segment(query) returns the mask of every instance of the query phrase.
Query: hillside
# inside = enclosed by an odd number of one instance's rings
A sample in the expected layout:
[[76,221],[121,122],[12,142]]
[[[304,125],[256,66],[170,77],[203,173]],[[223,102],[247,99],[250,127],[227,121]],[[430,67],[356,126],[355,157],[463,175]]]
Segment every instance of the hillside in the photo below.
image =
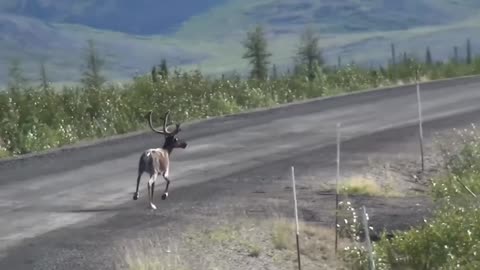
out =
[[384,63],[389,54],[389,43],[396,42],[399,51],[415,52],[422,54],[426,45],[431,45],[435,59],[444,58],[452,54],[452,46],[458,45],[462,51],[466,38],[472,37],[474,51],[478,47],[475,38],[480,32],[477,15],[480,10],[480,2],[472,0],[406,0],[401,2],[393,0],[346,1],[326,0],[208,0],[204,1],[182,0],[151,1],[141,0],[135,2],[114,0],[103,1],[88,0],[71,4],[67,1],[39,0],[4,0],[0,5],[0,82],[5,82],[9,62],[13,57],[21,60],[28,75],[33,79],[37,77],[39,61],[46,58],[50,77],[56,81],[77,81],[82,67],[82,54],[88,38],[94,39],[101,53],[107,60],[108,76],[113,79],[131,78],[136,72],[145,72],[165,57],[171,65],[187,68],[198,67],[207,72],[218,73],[234,69],[241,70],[247,66],[241,58],[242,50],[240,42],[247,31],[259,22],[266,27],[274,62],[281,66],[291,62],[300,31],[308,25],[314,26],[321,35],[326,57],[331,62],[336,62],[337,56],[341,55],[345,62],[354,61],[365,64],[377,64]]
[[193,16],[206,11],[213,6],[221,4],[228,0],[204,0],[200,1],[188,0],[164,0],[160,1],[142,0],[131,1],[121,0],[87,0],[77,1],[55,0],[4,0],[0,6],[0,10],[6,13],[34,18],[49,22],[59,23],[78,24],[95,28],[123,32],[133,34],[147,35],[152,34],[165,34],[172,33],[179,25]]
[[[165,0],[161,1],[139,0],[134,2],[122,0],[89,0],[73,3],[63,0],[5,0],[0,6],[0,10],[6,13],[39,19],[47,22],[77,24],[105,30],[109,30],[141,35],[160,34],[172,34],[185,23],[189,29],[189,24],[203,22],[214,23],[224,31],[244,29],[245,24],[256,22],[268,24],[280,32],[310,23],[321,25],[320,29],[329,32],[341,32],[383,30],[399,30],[417,26],[434,25],[454,22],[475,14],[480,7],[480,2],[472,0],[369,0],[365,1],[347,0],[323,0],[319,1],[305,0],[242,0],[205,0],[201,1],[187,0]],[[200,34],[208,32],[217,32],[213,29],[204,29]],[[197,20],[189,20],[194,16],[199,16]]]

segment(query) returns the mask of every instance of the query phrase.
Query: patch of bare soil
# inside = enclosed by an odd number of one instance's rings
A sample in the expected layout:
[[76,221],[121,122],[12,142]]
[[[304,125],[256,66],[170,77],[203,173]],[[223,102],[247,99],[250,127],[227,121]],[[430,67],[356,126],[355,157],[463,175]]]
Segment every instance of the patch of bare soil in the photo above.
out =
[[424,172],[421,171],[422,166],[419,147],[417,153],[411,150],[409,154],[401,153],[396,155],[382,156],[378,156],[368,159],[368,165],[363,168],[361,173],[365,178],[375,180],[384,190],[397,192],[406,196],[427,195],[432,182],[442,173],[445,165],[445,154],[457,151],[455,142],[459,139],[458,134],[458,130],[454,129],[435,134],[424,144]]
[[[183,233],[173,238],[166,243],[158,238],[144,238],[131,241],[122,249],[124,257],[121,267],[132,270],[143,269],[230,269],[234,270],[255,269],[274,269],[283,270],[296,268],[298,262],[296,250],[295,226],[292,220],[274,218],[262,220],[246,218],[235,218],[216,223],[210,219],[204,218],[201,226],[193,225],[186,227]],[[348,269],[343,267],[341,262],[337,264],[332,246],[334,242],[334,229],[309,224],[301,223],[300,244],[302,269]],[[341,248],[346,245],[347,241],[340,241]]]

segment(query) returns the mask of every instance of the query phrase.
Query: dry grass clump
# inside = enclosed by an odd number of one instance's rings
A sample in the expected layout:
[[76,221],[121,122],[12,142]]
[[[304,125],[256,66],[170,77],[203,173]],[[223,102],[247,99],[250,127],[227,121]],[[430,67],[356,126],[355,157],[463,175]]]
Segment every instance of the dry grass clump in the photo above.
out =
[[120,262],[122,263],[117,265],[117,269],[140,270],[171,270],[169,269],[186,270],[191,269],[181,257],[176,246],[170,246],[167,242],[155,237],[150,238],[144,238],[136,240],[131,240],[122,247]]
[[[133,270],[194,269],[258,269],[262,268],[289,269],[297,263],[295,232],[295,224],[293,220],[276,218],[259,221],[248,219],[231,220],[224,224],[193,226],[184,232],[183,236],[170,243],[157,238],[141,239],[130,242],[121,250],[123,269]],[[301,222],[300,227],[300,245],[303,269],[341,269],[336,261],[334,250],[334,239],[335,233],[334,228],[327,228]],[[346,242],[340,244],[346,247]]]
[[262,252],[262,248],[256,241],[257,234],[251,233],[254,229],[253,224],[245,222],[234,224],[226,224],[215,227],[191,231],[188,235],[190,243],[199,245],[199,249],[201,245],[213,245],[221,247],[224,250],[230,250],[230,251],[241,255],[245,255],[251,257],[259,257]]
[[368,177],[358,176],[354,176],[345,181],[340,187],[340,194],[349,195],[375,196],[388,197],[398,197],[402,195],[395,191],[388,186],[381,187],[378,182],[373,179]]
[[[333,264],[335,262],[334,241],[335,232],[334,228],[328,228],[300,222],[299,227],[300,253],[313,261],[320,261],[324,263]],[[278,219],[273,222],[271,237],[273,247],[278,250],[285,250],[293,252],[296,254],[296,232],[295,223],[286,219]]]

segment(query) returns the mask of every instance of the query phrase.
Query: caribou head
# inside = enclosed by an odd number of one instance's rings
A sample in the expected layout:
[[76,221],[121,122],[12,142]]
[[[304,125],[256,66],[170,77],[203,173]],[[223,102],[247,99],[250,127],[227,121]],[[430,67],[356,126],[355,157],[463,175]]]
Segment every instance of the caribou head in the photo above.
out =
[[148,120],[149,126],[153,132],[164,135],[165,139],[164,144],[162,148],[166,150],[170,153],[175,148],[180,148],[184,149],[188,146],[187,145],[186,141],[180,139],[175,136],[181,131],[180,125],[179,123],[175,124],[174,130],[172,131],[168,131],[167,126],[169,125],[168,122],[170,111],[167,111],[164,116],[163,121],[163,126],[162,130],[159,130],[153,127],[152,118],[152,112],[151,110],[148,114]]

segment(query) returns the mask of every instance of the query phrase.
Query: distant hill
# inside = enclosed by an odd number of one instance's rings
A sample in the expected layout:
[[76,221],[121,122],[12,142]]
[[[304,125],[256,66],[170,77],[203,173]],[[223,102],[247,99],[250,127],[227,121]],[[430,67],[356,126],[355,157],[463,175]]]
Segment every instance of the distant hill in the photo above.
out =
[[389,54],[388,47],[390,42],[396,42],[399,51],[417,52],[421,56],[426,45],[431,45],[434,58],[448,58],[454,44],[463,47],[466,38],[471,36],[474,50],[480,47],[475,39],[480,33],[480,1],[468,0],[310,0],[166,0],[159,1],[147,0],[87,0],[77,1],[55,0],[2,0],[0,4],[0,82],[5,82],[9,60],[16,58],[21,60],[29,77],[36,80],[40,60],[46,59],[50,77],[56,81],[77,81],[83,62],[82,55],[87,39],[94,39],[101,53],[107,60],[107,75],[113,79],[129,78],[137,72],[147,72],[151,66],[160,62],[161,58],[166,58],[169,64],[185,68],[198,68],[213,73],[225,72],[232,69],[243,70],[247,63],[241,59],[242,48],[240,43],[246,32],[260,22],[267,30],[274,63],[281,65],[290,64],[300,32],[308,25],[315,27],[321,37],[327,60],[334,63],[340,54],[346,63],[352,60],[360,63],[375,64],[384,63]]
[[0,9],[5,13],[35,18],[47,22],[77,24],[105,30],[109,30],[141,35],[160,34],[168,34],[173,32],[184,22],[192,17],[208,10],[212,7],[226,2],[228,0],[204,0],[200,1],[192,0],[163,0],[159,1],[147,0],[83,0],[79,1],[57,0],[3,0]]
[[[398,30],[417,26],[434,25],[454,22],[476,14],[480,7],[480,2],[473,0],[377,0],[360,1],[356,0],[238,0],[164,0],[160,1],[146,0],[87,0],[77,1],[55,0],[3,0],[0,6],[0,10],[5,13],[35,18],[46,22],[59,23],[78,24],[95,28],[122,32],[140,35],[163,34],[171,34],[180,28],[182,24],[189,21],[193,16],[199,16],[204,20],[219,24],[225,29],[233,26],[241,30],[247,23],[260,22],[270,25],[275,29],[283,30],[309,23],[320,24],[322,29],[331,32],[386,30]],[[245,18],[235,25],[227,22],[236,21],[240,18]],[[209,20],[212,18],[220,18],[228,21]]]

